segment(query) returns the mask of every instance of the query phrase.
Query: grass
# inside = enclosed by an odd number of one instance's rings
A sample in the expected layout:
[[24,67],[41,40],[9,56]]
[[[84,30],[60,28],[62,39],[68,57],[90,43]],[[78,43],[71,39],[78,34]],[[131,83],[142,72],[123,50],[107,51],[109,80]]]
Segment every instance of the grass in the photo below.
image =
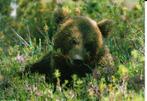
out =
[[[24,76],[22,80],[16,73],[25,67],[26,65],[34,63],[50,51],[53,51],[52,43],[48,37],[48,33],[55,32],[52,23],[47,23],[48,30],[52,30],[48,32],[44,29],[40,35],[44,34],[44,39],[37,39],[33,37],[33,33],[31,32],[33,27],[26,27],[21,29],[20,25],[27,24],[21,20],[14,22],[19,24],[15,26],[13,31],[7,31],[7,34],[4,30],[0,30],[0,77],[0,100],[17,100],[24,101],[28,100],[35,101],[37,100],[42,101],[50,101],[48,100],[55,101],[97,101],[99,98],[102,101],[144,101],[144,4],[141,0],[135,5],[134,9],[128,9],[127,7],[113,3],[108,0],[99,1],[95,0],[88,0],[84,3],[80,1],[79,5],[75,3],[70,1],[65,4],[67,9],[74,15],[73,10],[75,7],[81,5],[79,8],[82,14],[89,16],[94,19],[98,21],[104,18],[108,18],[114,20],[114,27],[111,36],[107,39],[105,39],[105,44],[107,44],[114,58],[115,62],[116,73],[111,77],[111,83],[107,84],[104,77],[99,80],[94,79],[90,73],[84,78],[78,78],[75,74],[73,77],[73,88],[66,88],[66,82],[62,85],[55,85],[45,82],[45,78],[44,75],[37,74],[33,74],[28,76]],[[44,24],[40,21],[40,27],[44,28]],[[26,33],[27,34],[21,35],[18,31]],[[8,36],[9,34],[13,34],[11,39]],[[34,23],[28,18],[28,22]],[[54,86],[58,89],[54,92]],[[43,16],[45,15],[37,15],[37,17]],[[7,25],[6,28],[13,27]],[[17,34],[23,37],[21,38],[17,36]],[[16,41],[17,37],[20,41]],[[28,44],[24,44],[25,40]],[[26,13],[27,16],[32,16]],[[29,37],[30,33],[32,36]],[[22,15],[21,19],[24,17]],[[35,9],[31,9],[32,11]]]

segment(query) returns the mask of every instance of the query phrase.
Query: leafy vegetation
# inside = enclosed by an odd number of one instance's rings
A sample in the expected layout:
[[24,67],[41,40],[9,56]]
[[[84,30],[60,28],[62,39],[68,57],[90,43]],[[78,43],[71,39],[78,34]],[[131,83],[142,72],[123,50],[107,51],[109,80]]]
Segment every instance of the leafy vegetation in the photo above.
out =
[[[107,84],[105,78],[102,78],[98,80],[94,79],[90,73],[84,78],[79,78],[75,75],[73,75],[73,87],[69,88],[65,85],[69,82],[67,81],[62,85],[59,84],[55,85],[47,83],[45,81],[44,75],[34,74],[27,76],[24,75],[23,79],[16,75],[19,71],[25,67],[26,65],[31,64],[39,60],[44,55],[50,51],[54,51],[53,50],[51,39],[57,30],[54,20],[53,13],[54,15],[54,9],[58,6],[50,0],[46,0],[47,2],[43,0],[17,0],[18,7],[17,10],[17,16],[15,17],[9,16],[11,11],[10,4],[16,0],[2,0],[0,3],[0,100],[18,100],[22,101],[31,100],[49,100],[58,101],[62,100],[73,101],[92,101],[97,101],[98,99],[102,101],[118,101],[122,100],[127,101],[144,101],[144,4],[143,0],[138,0],[135,4],[133,1],[130,5],[126,5],[122,0],[113,0],[72,0],[65,0],[63,6],[65,13],[69,13],[71,15],[75,15],[76,13],[80,13],[83,15],[88,16],[97,21],[107,18],[114,20],[114,27],[111,36],[104,41],[108,46],[114,58],[115,62],[115,67],[117,71],[111,78],[110,76],[111,82]],[[55,76],[58,82],[60,82],[60,71],[55,71]],[[58,89],[54,92],[54,86]]]

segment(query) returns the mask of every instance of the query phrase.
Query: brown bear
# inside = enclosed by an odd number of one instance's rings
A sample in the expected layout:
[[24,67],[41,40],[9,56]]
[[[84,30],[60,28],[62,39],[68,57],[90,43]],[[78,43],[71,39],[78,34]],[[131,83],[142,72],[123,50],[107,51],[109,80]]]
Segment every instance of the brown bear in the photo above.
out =
[[56,82],[56,80],[53,75],[53,74],[57,68],[61,73],[60,80],[62,84],[65,80],[71,80],[71,75],[75,74],[80,77],[84,77],[87,73],[93,73],[94,77],[98,78],[102,75],[106,74],[106,75],[114,73],[109,71],[113,71],[113,59],[110,53],[108,48],[104,45],[103,38],[108,36],[110,32],[111,26],[111,21],[106,19],[101,21],[97,23],[97,22],[88,17],[82,16],[77,16],[69,18],[65,21],[65,22],[60,25],[60,27],[55,35],[53,36],[54,50],[43,57],[43,59],[36,63],[26,68],[24,72],[29,72],[33,73],[34,72],[38,72],[46,75],[46,79],[47,81]]

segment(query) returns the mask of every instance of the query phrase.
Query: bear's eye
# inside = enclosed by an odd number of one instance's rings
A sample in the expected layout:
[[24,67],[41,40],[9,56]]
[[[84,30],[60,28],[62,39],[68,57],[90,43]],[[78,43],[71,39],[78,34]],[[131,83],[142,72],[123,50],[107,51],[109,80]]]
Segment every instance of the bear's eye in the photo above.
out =
[[79,44],[78,40],[74,39],[73,40],[72,38],[71,43],[75,45]]

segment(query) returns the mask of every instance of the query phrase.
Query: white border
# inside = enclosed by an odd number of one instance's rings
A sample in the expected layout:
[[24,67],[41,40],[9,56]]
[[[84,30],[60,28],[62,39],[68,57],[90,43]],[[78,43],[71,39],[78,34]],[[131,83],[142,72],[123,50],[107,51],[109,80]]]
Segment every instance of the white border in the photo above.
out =
[[145,1],[145,94],[144,93],[145,97],[145,101],[147,101],[147,91],[146,86],[147,88],[147,64],[146,63],[147,63],[146,59],[147,61],[147,34],[146,36],[147,32],[147,17],[146,19],[147,15],[147,1]]

